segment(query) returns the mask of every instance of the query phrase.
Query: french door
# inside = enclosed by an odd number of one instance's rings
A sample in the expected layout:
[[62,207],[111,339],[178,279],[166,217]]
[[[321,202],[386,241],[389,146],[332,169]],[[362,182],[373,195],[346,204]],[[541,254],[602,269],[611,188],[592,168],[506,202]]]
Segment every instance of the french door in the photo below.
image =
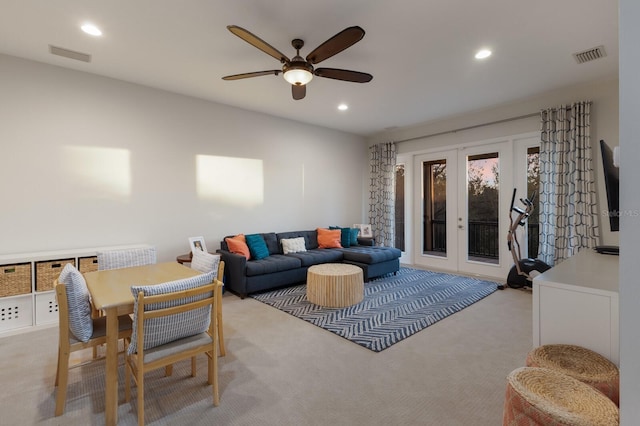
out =
[[416,264],[431,268],[495,277],[506,277],[512,264],[512,258],[506,246],[506,238],[509,221],[509,207],[512,188],[511,161],[511,143],[501,142],[418,155],[414,157],[414,228],[417,232],[414,242],[414,260]]

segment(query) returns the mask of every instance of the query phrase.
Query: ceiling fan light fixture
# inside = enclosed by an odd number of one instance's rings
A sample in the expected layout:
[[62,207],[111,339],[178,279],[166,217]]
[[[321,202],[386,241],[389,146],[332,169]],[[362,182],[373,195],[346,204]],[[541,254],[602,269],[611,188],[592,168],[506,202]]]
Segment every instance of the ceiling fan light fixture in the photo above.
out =
[[284,72],[284,79],[291,84],[296,85],[305,85],[311,81],[314,75],[309,71],[305,69],[290,69]]
[[283,76],[286,81],[293,85],[305,85],[311,81],[313,77],[313,68],[304,61],[295,61],[295,57],[294,60],[287,66],[286,64],[283,70],[284,71]]

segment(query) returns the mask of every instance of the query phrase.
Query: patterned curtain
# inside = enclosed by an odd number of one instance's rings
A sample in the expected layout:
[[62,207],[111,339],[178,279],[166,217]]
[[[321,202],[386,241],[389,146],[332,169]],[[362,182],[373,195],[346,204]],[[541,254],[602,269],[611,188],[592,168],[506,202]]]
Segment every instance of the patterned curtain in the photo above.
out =
[[396,150],[395,143],[389,142],[375,145],[370,147],[370,193],[369,220],[372,227],[373,234],[377,245],[388,246],[393,246],[395,239],[395,180]]
[[552,266],[558,261],[568,258],[583,248],[591,248],[596,246],[599,234],[592,151],[590,139],[590,111],[591,101],[575,103],[568,107],[562,106],[541,111],[540,179],[540,238],[539,259]]

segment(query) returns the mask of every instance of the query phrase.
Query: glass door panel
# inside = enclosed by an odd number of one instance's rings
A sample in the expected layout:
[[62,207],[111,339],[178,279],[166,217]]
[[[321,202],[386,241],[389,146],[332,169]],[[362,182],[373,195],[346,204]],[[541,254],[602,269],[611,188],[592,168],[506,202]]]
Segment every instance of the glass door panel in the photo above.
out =
[[457,214],[457,178],[458,156],[457,150],[447,151],[421,155],[414,157],[414,201],[414,227],[416,231],[414,245],[414,262],[425,267],[449,270],[456,270],[458,261],[456,220]]
[[473,274],[499,278],[506,277],[511,266],[511,257],[506,244],[506,234],[508,229],[510,196],[505,196],[509,191],[501,191],[501,182],[506,182],[507,187],[512,185],[512,167],[505,167],[505,161],[511,161],[511,145],[506,142],[501,142],[460,149],[458,159],[460,172],[458,198],[458,231],[457,249],[459,254],[458,271]]
[[499,156],[498,152],[466,156],[467,210],[467,259],[487,263],[498,264],[500,259],[499,250],[499,239],[500,235],[499,228]]
[[423,162],[423,192],[423,254],[442,256],[446,256],[447,249],[446,238],[447,234],[446,229],[446,213],[447,209],[446,186],[446,182],[447,168],[446,159],[441,159],[437,160]]

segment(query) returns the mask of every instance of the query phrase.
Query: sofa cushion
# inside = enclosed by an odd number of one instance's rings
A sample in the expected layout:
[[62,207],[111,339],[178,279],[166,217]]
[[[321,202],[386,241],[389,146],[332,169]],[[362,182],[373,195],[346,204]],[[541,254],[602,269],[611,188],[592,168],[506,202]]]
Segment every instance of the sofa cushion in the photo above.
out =
[[306,267],[319,264],[326,263],[331,263],[333,262],[338,263],[342,262],[343,257],[343,253],[339,250],[316,249],[312,250],[309,250],[305,252],[293,253],[286,255],[300,259],[302,266]]
[[275,233],[271,232],[272,233],[263,233],[261,234],[267,246],[270,255],[275,254],[281,254],[281,250],[280,247],[279,242]]
[[247,277],[279,272],[302,267],[302,263],[299,258],[289,257],[292,255],[281,255],[277,254],[275,255],[271,255],[265,258],[258,260],[253,260],[246,263],[246,275]]
[[318,238],[318,247],[322,249],[333,248],[342,248],[342,245],[340,244],[341,234],[341,230],[337,229],[335,230],[331,230],[323,228],[317,228]]
[[[281,250],[281,239],[287,239],[301,237],[305,238],[305,246],[307,250],[310,250],[318,248],[317,234],[317,230],[309,230],[307,231],[300,231],[284,232],[276,234],[277,236],[279,247]],[[282,253],[282,251],[279,252]]]
[[282,239],[281,241],[283,253],[286,254],[300,252],[305,252],[306,250],[304,237],[296,237],[298,238]]
[[224,239],[230,252],[232,253],[239,254],[244,256],[248,259],[250,259],[250,252],[246,242],[244,234],[240,234],[233,237],[228,237]]
[[340,250],[343,254],[345,260],[357,262],[365,264],[370,264],[379,263],[398,258],[401,256],[401,251],[398,249],[390,247],[380,247],[374,246],[370,247],[366,246],[359,246],[355,247],[344,248]]
[[252,259],[259,260],[265,258],[269,256],[269,251],[262,235],[258,234],[249,234],[245,235],[246,243],[249,249]]

